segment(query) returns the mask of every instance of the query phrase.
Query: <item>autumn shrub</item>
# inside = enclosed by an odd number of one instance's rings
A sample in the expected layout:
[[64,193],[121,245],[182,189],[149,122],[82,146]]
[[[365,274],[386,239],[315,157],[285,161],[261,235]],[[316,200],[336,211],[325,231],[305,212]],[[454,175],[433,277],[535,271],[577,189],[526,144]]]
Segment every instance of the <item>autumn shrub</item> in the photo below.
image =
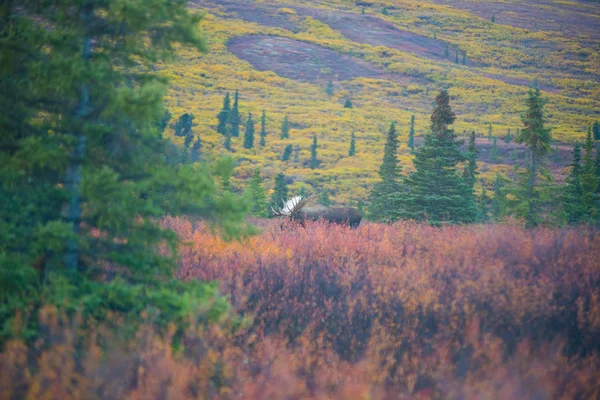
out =
[[173,348],[175,327],[162,331],[152,315],[141,313],[144,320],[132,337],[106,326],[86,327],[75,317],[66,318],[51,307],[40,314],[44,335],[31,347],[16,339],[7,343],[0,357],[0,398],[23,398],[234,399],[397,399],[472,399],[491,398],[552,399],[597,398],[600,367],[600,236],[593,228],[527,230],[515,223],[441,228],[407,222],[388,225],[366,223],[354,230],[342,226],[312,223],[303,228],[274,220],[255,220],[264,232],[243,241],[225,241],[213,235],[207,227],[178,218],[167,218],[162,224],[177,231],[188,246],[182,250],[178,275],[181,280],[218,281],[220,289],[244,320],[225,312],[210,324],[192,320],[182,331],[180,346]]

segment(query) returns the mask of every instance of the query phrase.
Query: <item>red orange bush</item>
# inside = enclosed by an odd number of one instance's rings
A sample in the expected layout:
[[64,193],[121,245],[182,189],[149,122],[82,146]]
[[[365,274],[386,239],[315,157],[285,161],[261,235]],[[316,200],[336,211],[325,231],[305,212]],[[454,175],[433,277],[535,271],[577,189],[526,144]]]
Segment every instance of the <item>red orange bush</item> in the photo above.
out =
[[0,398],[107,398],[332,399],[452,398],[547,399],[598,398],[600,394],[600,237],[593,229],[525,230],[516,225],[453,227],[436,228],[407,222],[393,225],[364,224],[358,229],[315,223],[303,228],[288,226],[281,229],[277,221],[258,221],[265,232],[244,242],[226,242],[212,235],[202,224],[194,226],[184,219],[166,219],[162,223],[173,228],[190,244],[181,250],[180,279],[218,280],[238,312],[249,317],[246,326],[234,331],[225,327],[191,327],[186,333],[182,351],[173,352],[170,337],[159,337],[148,323],[134,340],[124,340],[101,329],[81,336],[76,324],[63,322],[49,310],[43,323],[49,327],[46,342],[28,348],[18,342],[9,343],[0,357]]

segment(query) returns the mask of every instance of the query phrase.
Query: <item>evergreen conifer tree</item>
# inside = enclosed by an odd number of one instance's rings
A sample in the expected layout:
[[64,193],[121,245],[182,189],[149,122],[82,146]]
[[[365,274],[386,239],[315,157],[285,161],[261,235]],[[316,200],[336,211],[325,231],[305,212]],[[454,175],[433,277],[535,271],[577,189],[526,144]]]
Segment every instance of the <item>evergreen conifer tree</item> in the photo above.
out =
[[514,211],[516,215],[523,218],[529,227],[536,226],[540,220],[540,208],[541,202],[540,193],[537,187],[540,172],[543,168],[544,157],[548,154],[550,150],[551,139],[550,129],[545,127],[545,119],[544,108],[546,100],[541,97],[540,91],[537,87],[536,89],[530,89],[526,100],[527,112],[522,116],[523,128],[514,139],[518,143],[525,144],[529,148],[530,158],[528,168],[513,194],[516,200]]
[[373,220],[387,222],[392,222],[398,219],[400,215],[400,210],[403,205],[403,188],[400,175],[401,169],[397,156],[398,146],[398,136],[395,122],[392,122],[389,130],[386,136],[386,143],[384,149],[383,161],[379,171],[380,181],[375,184],[370,194],[370,216]]
[[224,96],[223,106],[221,110],[218,115],[218,121],[217,132],[225,135],[227,128],[227,123],[229,118],[229,114],[231,110],[231,106],[230,97],[229,93],[226,93],[225,98]]
[[331,97],[332,96],[334,95],[334,86],[332,81],[330,79],[326,87],[326,94]]
[[426,220],[435,225],[446,223],[466,223],[474,221],[477,216],[477,209],[472,188],[456,170],[457,164],[466,160],[459,150],[462,141],[457,140],[454,131],[448,127],[457,119],[449,103],[450,98],[447,91],[443,90],[436,98],[436,106],[432,114],[430,132],[425,136],[423,145],[417,149],[414,160],[415,172],[409,175],[407,182],[409,195],[406,201],[403,213],[405,217],[417,220]]
[[278,173],[275,178],[274,191],[271,198],[270,207],[277,208],[282,207],[285,202],[288,198],[288,189],[287,185],[285,181],[285,175],[282,173]]
[[158,126],[159,132],[159,138],[163,139],[163,135],[165,130],[168,125],[169,121],[170,121],[172,116],[168,109],[165,109],[165,112],[162,119],[160,121]]
[[584,150],[582,170],[580,179],[583,193],[583,203],[586,211],[586,215],[589,221],[595,221],[599,219],[598,198],[596,195],[599,186],[599,182],[596,173],[596,165],[594,157],[594,141],[591,127],[587,130],[586,140],[583,149]]
[[348,155],[351,157],[356,155],[356,142],[354,130],[351,135],[351,139],[350,144]]
[[595,120],[592,127],[593,137],[595,141],[600,141],[600,122],[596,121]]
[[290,158],[293,150],[293,146],[290,144],[284,148],[284,151],[281,158],[282,161],[288,161]]
[[492,161],[497,160],[499,156],[498,148],[497,143],[497,138],[495,135],[493,138],[492,148],[490,152],[490,157]]
[[328,192],[327,190],[322,190],[320,194],[318,199],[318,203],[320,204],[328,207],[331,206],[331,203]]
[[456,52],[455,63],[458,64],[459,62],[459,54],[458,49]]
[[262,111],[261,122],[260,141],[259,143],[262,148],[266,145],[266,134],[267,136],[266,129],[266,114],[265,110]]
[[445,57],[449,57],[449,45],[447,45],[445,51]]
[[234,98],[234,102],[232,107],[228,115],[228,130],[231,137],[239,137],[239,128],[241,120],[239,112],[239,93],[237,89]]
[[175,135],[179,137],[184,137],[188,135],[191,131],[193,124],[194,115],[189,113],[185,113],[180,116],[175,125]]
[[492,200],[492,207],[491,211],[493,219],[496,221],[500,221],[505,214],[506,202],[506,194],[504,189],[505,185],[505,180],[500,174],[496,174],[496,177],[494,183],[494,196]]
[[254,146],[254,123],[252,119],[252,114],[250,113],[249,112],[248,117],[246,124],[246,129],[244,135],[244,148],[248,149],[252,149]]
[[286,115],[282,124],[281,133],[281,139],[285,139],[289,138],[289,120],[288,115]]
[[201,143],[200,136],[198,135],[192,147],[191,154],[191,160],[192,162],[196,162],[200,159],[200,155]]
[[231,135],[229,127],[226,130],[224,144],[224,148],[229,151],[232,151],[231,142]]
[[467,57],[466,54],[466,50],[463,54],[462,63],[464,65],[466,65],[466,61]]
[[488,140],[491,140],[492,139],[492,135],[493,131],[492,125],[490,122],[488,129]]
[[294,149],[294,162],[298,163],[299,161],[299,154],[300,148],[297,144]]
[[411,117],[409,134],[408,141],[408,146],[411,150],[411,152],[414,152],[415,148],[415,144],[414,140],[415,134],[415,118],[414,113]]
[[489,204],[490,200],[487,194],[487,191],[485,187],[482,187],[482,192],[479,199],[479,221],[484,222],[488,222],[489,218]]
[[260,169],[256,168],[250,181],[250,190],[252,201],[252,205],[251,214],[255,216],[264,218],[268,216],[268,212],[266,195],[265,190],[263,184],[263,180],[260,173]]
[[[180,164],[166,164],[164,155],[169,149],[167,143],[159,138],[161,120],[166,113],[162,105],[165,91],[164,78],[153,72],[154,62],[173,54],[176,42],[204,51],[204,43],[197,30],[201,14],[191,15],[183,1],[152,1],[153,12],[148,12],[148,2],[96,1],[65,0],[48,2],[4,2],[0,7],[0,47],[2,75],[0,89],[0,202],[0,342],[11,335],[16,309],[33,321],[38,320],[34,314],[43,303],[59,306],[65,312],[81,311],[83,324],[100,319],[117,310],[127,323],[133,322],[147,306],[159,310],[163,324],[186,318],[215,292],[204,284],[175,281],[177,238],[173,231],[156,224],[157,217],[193,212],[221,223],[227,233],[234,234],[242,224],[245,207],[237,198],[217,196],[212,178],[207,171]],[[32,339],[32,329],[22,326],[27,339]],[[105,285],[107,273],[115,278]]]
[[511,129],[509,128],[508,127],[507,134],[504,139],[504,141],[507,145],[508,144],[512,141]]
[[353,106],[352,102],[350,98],[347,98],[344,103],[343,107],[349,109],[353,108]]
[[581,147],[579,142],[575,142],[573,150],[573,159],[570,168],[569,176],[567,178],[567,186],[565,191],[564,200],[565,213],[567,218],[567,222],[571,224],[582,222],[586,215],[586,208],[584,198],[584,194],[581,182],[582,169],[581,164]]
[[184,147],[186,150],[190,148],[191,145],[194,138],[194,135],[192,131],[188,131],[184,139]]
[[465,169],[463,173],[463,177],[467,185],[473,190],[476,178],[476,175],[478,175],[477,166],[477,158],[479,151],[476,146],[475,137],[475,132],[473,131],[469,139],[468,153],[467,158],[467,164]]
[[317,138],[315,134],[313,137],[313,143],[311,146],[311,153],[310,168],[313,169],[318,168],[319,164],[319,162],[317,158],[317,147],[318,149]]

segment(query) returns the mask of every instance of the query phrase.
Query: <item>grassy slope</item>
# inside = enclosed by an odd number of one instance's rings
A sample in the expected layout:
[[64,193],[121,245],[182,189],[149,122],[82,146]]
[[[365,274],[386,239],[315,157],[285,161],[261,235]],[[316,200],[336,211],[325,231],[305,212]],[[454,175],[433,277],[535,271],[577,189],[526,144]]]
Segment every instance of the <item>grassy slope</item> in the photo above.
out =
[[[515,133],[528,83],[537,77],[549,100],[548,115],[555,137],[567,141],[582,137],[587,126],[598,117],[600,93],[600,39],[589,34],[573,35],[577,20],[572,9],[581,7],[582,12],[600,18],[600,7],[571,2],[539,5],[538,22],[529,14],[519,15],[517,27],[510,26],[510,2],[506,2],[495,24],[479,16],[481,9],[465,10],[465,2],[457,3],[462,9],[432,3],[399,0],[375,3],[364,10],[367,14],[392,23],[401,30],[409,31],[451,46],[450,59],[420,52],[406,52],[393,47],[355,42],[347,38],[353,33],[351,25],[343,34],[323,22],[334,12],[351,12],[350,18],[361,18],[361,7],[347,1],[288,1],[288,3],[241,3],[246,7],[266,8],[264,20],[276,26],[266,26],[240,19],[248,16],[227,13],[231,3],[223,3],[219,9],[208,3],[195,4],[200,8],[210,8],[202,27],[210,44],[210,53],[205,55],[183,52],[179,61],[164,67],[165,74],[172,79],[167,103],[174,116],[190,110],[196,117],[195,132],[201,135],[207,159],[224,154],[223,139],[214,129],[224,93],[240,89],[242,119],[251,111],[257,123],[262,109],[267,109],[268,130],[267,147],[248,151],[242,148],[242,138],[234,140],[235,156],[239,158],[234,185],[241,188],[255,166],[261,166],[268,188],[272,187],[272,177],[281,170],[291,177],[291,190],[297,192],[302,185],[328,189],[336,203],[349,203],[366,198],[369,188],[376,179],[382,154],[385,130],[391,120],[398,120],[402,143],[406,142],[410,114],[416,114],[417,135],[426,132],[433,99],[440,87],[450,87],[457,116],[456,132],[476,130],[480,135],[487,135],[487,126],[490,122],[496,135],[503,137],[509,127]],[[334,80],[336,91],[332,99],[324,92],[325,80],[309,82],[283,78],[270,71],[259,71],[227,50],[227,43],[230,39],[250,34],[266,34],[286,37],[332,49],[341,54],[354,55],[396,78],[392,79],[357,78],[350,81]],[[309,170],[303,163],[310,158],[310,145],[313,134],[319,137],[319,157],[323,162],[319,170]],[[300,163],[282,162],[277,159],[287,143],[300,146]],[[282,119],[287,112],[292,123],[291,139],[282,142],[278,137]],[[542,20],[564,16],[563,31],[544,31],[539,27],[549,25]],[[488,183],[496,171],[510,169],[506,164],[485,165],[483,177]],[[358,157],[346,157],[352,130],[356,133]],[[454,64],[455,49],[468,54],[468,66]],[[401,147],[401,161],[408,171],[411,157],[406,148]],[[346,97],[352,97],[354,109],[344,109],[341,104]],[[281,27],[273,16],[294,26],[293,31]],[[557,7],[566,4],[572,12],[561,12]],[[386,3],[390,12],[388,16],[382,15],[381,10]],[[523,27],[529,21],[532,25],[531,31]]]

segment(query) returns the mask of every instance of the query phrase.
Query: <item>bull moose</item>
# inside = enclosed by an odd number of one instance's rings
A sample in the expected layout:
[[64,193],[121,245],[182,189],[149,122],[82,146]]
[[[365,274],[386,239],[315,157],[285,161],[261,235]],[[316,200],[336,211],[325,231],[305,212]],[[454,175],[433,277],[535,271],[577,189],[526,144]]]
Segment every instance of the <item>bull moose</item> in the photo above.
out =
[[353,228],[358,227],[362,219],[362,215],[359,209],[347,207],[327,207],[322,205],[306,206],[309,199],[301,196],[296,196],[284,203],[283,207],[276,209],[272,207],[273,215],[288,217],[290,220],[298,222],[303,225],[305,221],[316,221],[321,219],[330,223],[343,224],[347,224]]

